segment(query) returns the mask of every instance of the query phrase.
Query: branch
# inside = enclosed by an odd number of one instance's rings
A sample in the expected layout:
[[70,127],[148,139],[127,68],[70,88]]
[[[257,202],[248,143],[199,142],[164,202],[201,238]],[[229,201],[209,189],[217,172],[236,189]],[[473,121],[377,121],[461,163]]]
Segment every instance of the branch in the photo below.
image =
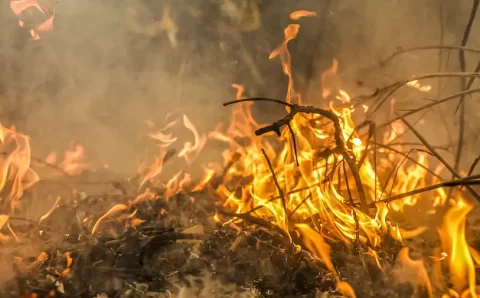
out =
[[451,100],[464,95],[469,95],[475,93],[480,92],[480,88],[475,88],[477,89],[473,89],[460,92],[457,93],[436,101],[430,103],[419,108],[412,110],[394,118],[382,124],[377,126],[377,129],[379,129],[387,126],[394,122],[395,122],[402,119],[402,118],[407,117],[416,113],[435,106],[440,104]]
[[480,49],[474,48],[470,48],[462,46],[455,46],[435,45],[431,45],[429,46],[424,46],[408,48],[404,49],[400,47],[388,57],[380,61],[380,63],[382,66],[388,63],[392,60],[398,56],[409,52],[425,50],[441,49],[450,50],[458,50],[468,52],[480,53]]
[[288,222],[287,221],[288,219],[287,214],[287,210],[285,197],[282,189],[276,177],[275,172],[273,168],[270,160],[264,149],[262,149],[262,152],[267,162],[276,186],[279,192],[279,194],[281,198],[284,211],[284,216],[286,221],[285,225],[288,226]]
[[387,203],[414,195],[422,193],[444,187],[452,187],[459,186],[467,184],[471,184],[472,182],[476,182],[480,183],[480,181],[471,181],[473,180],[480,179],[480,175],[475,175],[463,178],[449,181],[436,184],[426,187],[418,189],[408,192],[397,195],[381,200],[369,204],[370,209],[371,208],[375,207],[376,203]]
[[382,98],[375,108],[371,110],[370,115],[377,111],[383,104],[389,98],[399,89],[410,82],[419,80],[435,78],[450,77],[457,77],[464,78],[469,77],[473,78],[480,77],[480,73],[475,72],[469,73],[464,71],[462,72],[438,73],[427,74],[419,76],[413,76],[412,78],[392,84],[381,89],[385,91],[392,89],[387,95]]
[[[374,98],[384,93],[393,88],[396,88],[388,94],[385,99],[382,99],[382,103],[397,90],[401,87],[405,85],[410,82],[418,80],[435,78],[450,77],[470,77],[474,78],[480,76],[479,72],[480,69],[477,69],[473,72],[469,73],[455,72],[435,73],[427,74],[419,76],[415,76],[409,79],[400,81],[394,83],[378,89],[374,92],[368,95],[363,95],[351,98],[351,102],[355,102],[353,106],[357,106],[364,103],[368,99]],[[349,103],[343,107],[347,108],[351,106],[351,103]]]
[[341,128],[339,119],[336,114],[330,111],[310,106],[304,106],[292,105],[290,112],[285,117],[274,123],[265,127],[259,129],[255,132],[256,136],[265,134],[269,132],[275,132],[279,137],[282,127],[289,124],[297,113],[316,114],[326,117],[333,122],[334,128],[334,138],[337,146],[331,151],[340,153],[348,164],[352,172],[358,191],[360,203],[362,207],[362,211],[368,214],[368,208],[366,196],[359,174],[356,163],[347,152],[344,140],[341,135]]
[[[461,96],[455,112],[460,108],[460,112],[459,119],[460,117],[459,130],[459,136],[457,150],[455,158],[455,162],[454,169],[458,171],[462,153],[463,152],[463,148],[465,129],[465,109],[464,96]],[[473,0],[473,4],[469,20],[466,27],[462,41],[462,46],[466,46],[470,34],[471,28],[475,19],[477,10],[480,2],[479,0]],[[459,58],[460,70],[465,72],[466,68],[465,54],[462,49],[459,54]],[[461,86],[462,90],[468,90],[471,86],[470,82],[467,87],[465,78],[461,78]],[[472,77],[471,82],[473,84],[473,79]]]
[[[401,119],[415,135],[424,145],[444,166],[448,169],[455,178],[461,178],[456,169],[452,168],[448,162],[439,154],[413,126],[404,118]],[[472,188],[467,186],[468,191],[474,196],[476,200],[480,202],[480,197]]]

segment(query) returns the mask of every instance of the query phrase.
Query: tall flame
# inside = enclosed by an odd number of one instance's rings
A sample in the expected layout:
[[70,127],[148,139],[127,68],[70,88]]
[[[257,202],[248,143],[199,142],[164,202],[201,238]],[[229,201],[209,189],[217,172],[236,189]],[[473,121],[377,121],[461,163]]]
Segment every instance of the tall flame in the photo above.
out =
[[[31,150],[28,136],[21,134],[12,129],[8,129],[0,124],[0,151],[3,156],[0,159],[0,200],[5,200],[9,202],[19,199],[23,194],[25,189],[30,187],[40,180],[35,171],[30,168],[31,156]],[[8,190],[6,187],[8,184]]]

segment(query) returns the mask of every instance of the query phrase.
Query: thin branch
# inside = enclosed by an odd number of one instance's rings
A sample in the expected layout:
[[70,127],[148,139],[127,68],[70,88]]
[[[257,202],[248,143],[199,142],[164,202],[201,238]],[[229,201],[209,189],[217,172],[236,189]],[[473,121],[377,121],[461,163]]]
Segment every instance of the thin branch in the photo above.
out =
[[[476,158],[475,159],[471,166],[467,175],[468,176],[470,176],[473,172],[475,169],[477,165],[480,161],[480,155]],[[460,189],[462,189],[461,187]]]
[[407,117],[416,113],[443,103],[447,102],[463,95],[469,95],[475,93],[480,92],[480,88],[475,88],[477,89],[473,89],[460,92],[451,95],[436,101],[420,107],[405,113],[390,120],[382,124],[377,126],[377,129],[379,129],[387,126],[405,117]]
[[[463,150],[465,130],[465,107],[464,96],[459,98],[459,103],[455,112],[460,108],[459,123],[459,136],[457,150],[455,158],[455,162],[454,167],[455,171],[458,171],[461,160]],[[466,27],[462,41],[462,46],[466,46],[470,34],[471,28],[475,19],[480,0],[473,0],[473,4],[469,20]],[[461,71],[466,71],[466,63],[465,54],[462,49],[459,53],[459,62]],[[467,87],[465,78],[461,78],[461,86],[462,90],[468,90],[470,87],[470,83]]]
[[395,58],[403,54],[415,51],[430,50],[438,49],[441,50],[457,50],[469,52],[480,53],[480,49],[474,48],[470,48],[462,46],[456,46],[436,45],[428,45],[430,46],[425,46],[413,47],[404,49],[400,47],[394,52],[389,56],[381,61],[379,64],[384,65],[388,63]]
[[[430,169],[424,165],[423,165],[416,160],[409,156],[405,153],[401,151],[396,149],[380,143],[376,143],[376,145],[380,147],[396,153],[403,156],[416,165],[419,166],[425,170],[430,174],[440,179],[442,179],[442,177],[434,172]],[[414,150],[418,150],[420,149],[416,149]]]
[[[476,69],[473,73],[450,72],[440,73],[435,73],[427,74],[419,76],[415,76],[409,79],[396,82],[381,88],[376,89],[373,93],[366,95],[357,96],[352,98],[351,102],[354,102],[354,107],[358,106],[362,104],[367,100],[374,98],[384,93],[393,88],[397,88],[391,92],[387,95],[386,99],[381,99],[384,101],[397,90],[401,87],[405,85],[410,82],[418,80],[435,78],[450,77],[471,77],[473,74],[473,79],[480,74],[478,74],[479,70]],[[343,106],[339,106],[342,107],[348,108],[352,105],[349,103]]]
[[302,202],[301,202],[294,208],[295,209],[291,211],[288,217],[290,219],[296,212],[299,208],[301,206],[307,201],[312,198],[312,194],[311,193],[303,199]]
[[355,249],[358,254],[360,251],[360,245],[359,236],[360,228],[358,219],[357,215],[355,211],[355,206],[351,192],[348,180],[346,169],[345,162],[342,162],[346,185],[347,191],[351,205],[352,205],[352,210],[355,223],[355,236],[356,234],[355,243]]
[[267,98],[247,98],[245,99],[241,99],[227,102],[222,105],[224,106],[228,106],[234,104],[241,103],[239,102],[261,101],[272,102],[290,107],[291,109],[293,106],[294,105],[287,102],[275,99]]
[[378,203],[387,203],[414,195],[427,192],[433,190],[444,187],[452,187],[459,186],[464,184],[468,184],[473,180],[480,179],[480,175],[469,176],[464,178],[443,182],[425,187],[400,194],[369,204],[369,207],[372,208]]
[[[461,177],[454,168],[452,168],[448,162],[435,150],[419,132],[404,118],[400,119],[404,122],[415,135],[424,145],[446,168],[450,171],[453,176],[457,178],[461,178]],[[467,187],[467,190],[474,196],[476,200],[480,202],[480,195],[477,194],[471,187]]]
[[266,220],[246,214],[239,214],[226,211],[221,208],[222,207],[217,206],[216,208],[219,213],[223,215],[241,219],[257,225],[265,228],[272,231],[275,231],[282,235],[288,239],[289,239],[289,237],[288,233],[278,226]]
[[295,135],[293,130],[290,124],[290,123],[287,125],[291,135],[293,143],[294,154],[296,162],[296,165],[298,168],[299,164],[298,155],[297,151],[297,147]]
[[477,165],[480,161],[480,154],[474,161],[472,164],[470,168],[467,176],[470,176],[473,172]]
[[[390,197],[391,195],[396,181],[397,175],[398,177],[398,172],[400,169],[400,168],[402,165],[410,155],[412,152],[417,151],[425,152],[426,153],[431,155],[433,154],[425,150],[423,150],[411,149],[399,164],[397,168],[396,166],[395,174],[392,183],[391,188],[389,194]],[[386,185],[390,177],[390,175],[394,172],[392,171],[387,179],[385,186],[386,188]],[[383,191],[382,190],[382,195],[379,197],[382,197],[383,193]]]
[[276,186],[279,192],[280,197],[281,197],[283,208],[284,209],[286,225],[288,226],[287,210],[285,197],[282,189],[276,177],[275,172],[273,168],[270,160],[264,149],[262,149],[262,152],[267,162]]
[[435,78],[450,77],[457,77],[464,78],[469,77],[473,78],[480,77],[480,73],[474,72],[470,73],[464,72],[457,72],[437,73],[427,74],[419,76],[414,76],[411,78],[403,81],[397,82],[381,89],[385,91],[392,89],[387,95],[382,98],[375,108],[371,109],[369,113],[370,115],[376,112],[397,90],[409,83],[415,81],[419,80]]

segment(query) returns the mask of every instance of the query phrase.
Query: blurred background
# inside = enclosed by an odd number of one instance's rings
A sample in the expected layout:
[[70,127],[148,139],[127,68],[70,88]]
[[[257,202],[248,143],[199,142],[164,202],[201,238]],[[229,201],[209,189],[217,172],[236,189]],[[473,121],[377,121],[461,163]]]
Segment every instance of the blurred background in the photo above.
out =
[[[289,44],[297,87],[309,104],[322,105],[320,74],[331,66],[333,57],[339,60],[338,78],[341,86],[353,96],[371,93],[376,89],[412,75],[445,71],[458,71],[458,52],[420,51],[408,53],[383,66],[378,62],[399,48],[429,45],[460,45],[472,4],[470,0],[297,0],[83,0],[59,0],[41,3],[55,17],[53,31],[38,32],[40,39],[34,41],[29,30],[47,19],[36,7],[30,7],[17,16],[12,12],[8,1],[2,1],[0,13],[0,121],[4,126],[16,125],[18,130],[31,136],[34,155],[45,158],[50,151],[62,152],[72,140],[85,146],[88,160],[107,165],[114,171],[120,173],[132,173],[144,154],[143,149],[147,136],[146,119],[162,124],[167,113],[186,114],[200,132],[207,132],[220,121],[228,122],[231,110],[222,106],[222,102],[234,99],[235,91],[230,84],[237,83],[246,86],[246,96],[285,97],[287,82],[278,59],[268,60],[269,53],[283,40],[283,30],[289,23],[299,23],[301,27],[297,38]],[[425,123],[420,129],[435,139],[431,143],[446,144],[455,140],[457,117],[448,105],[427,114]],[[437,98],[460,90],[459,79],[431,80],[432,91],[426,95],[410,87],[398,93],[397,104],[401,107],[421,103],[421,97]],[[471,100],[468,109],[468,151],[475,155],[479,111]],[[272,121],[284,113],[284,109],[258,104],[255,108],[259,117]],[[300,9],[315,11],[318,16],[291,21],[288,14]],[[477,21],[472,30],[469,47],[480,47],[480,25]],[[467,68],[471,71],[480,57],[467,53]],[[465,165],[471,164],[471,157],[465,156]],[[438,124],[445,119],[449,119],[445,126]]]

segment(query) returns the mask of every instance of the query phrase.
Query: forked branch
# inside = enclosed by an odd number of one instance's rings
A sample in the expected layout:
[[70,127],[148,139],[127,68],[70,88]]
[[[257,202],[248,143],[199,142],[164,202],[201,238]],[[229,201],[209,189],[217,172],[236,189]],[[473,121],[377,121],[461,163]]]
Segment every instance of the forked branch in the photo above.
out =
[[331,111],[311,106],[302,106],[287,103],[273,99],[259,98],[255,98],[253,99],[246,99],[233,101],[225,103],[224,106],[246,101],[268,101],[277,103],[288,106],[290,108],[290,112],[286,116],[270,125],[266,126],[255,131],[255,135],[259,136],[271,132],[275,132],[279,137],[281,134],[281,130],[283,126],[288,126],[295,116],[300,113],[321,115],[327,118],[333,122],[334,130],[334,137],[336,146],[332,151],[341,154],[351,169],[358,192],[361,208],[364,213],[368,214],[368,206],[366,196],[358,170],[356,162],[347,151],[345,142],[341,135],[341,127],[339,119],[337,115]]

